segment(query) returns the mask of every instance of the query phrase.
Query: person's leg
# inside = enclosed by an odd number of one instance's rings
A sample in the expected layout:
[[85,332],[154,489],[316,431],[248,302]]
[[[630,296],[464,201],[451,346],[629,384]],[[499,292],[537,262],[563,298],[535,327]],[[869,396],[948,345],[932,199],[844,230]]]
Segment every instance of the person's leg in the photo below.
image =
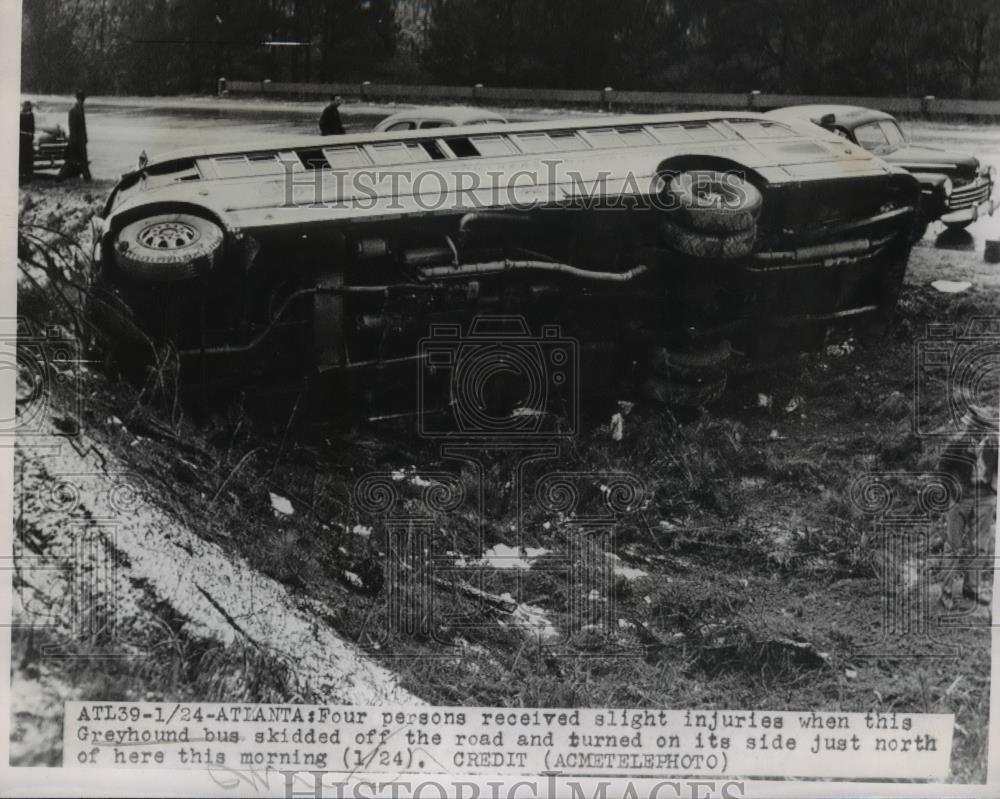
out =
[[20,139],[19,160],[19,175],[23,178],[30,180],[33,170],[33,153],[32,149],[33,143],[30,137],[21,135]]
[[58,174],[58,180],[62,181],[68,178],[74,177],[79,174],[79,169],[78,164],[73,160],[68,157],[65,161]]

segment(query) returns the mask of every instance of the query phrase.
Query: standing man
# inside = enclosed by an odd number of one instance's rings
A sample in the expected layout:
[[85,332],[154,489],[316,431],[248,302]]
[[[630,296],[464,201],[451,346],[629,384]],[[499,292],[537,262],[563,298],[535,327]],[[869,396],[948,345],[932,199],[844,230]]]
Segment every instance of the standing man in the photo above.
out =
[[28,182],[33,178],[34,147],[35,119],[33,112],[33,104],[29,101],[25,101],[22,105],[19,126],[20,135],[19,142],[19,175]]
[[59,175],[60,179],[80,175],[87,181],[91,180],[87,147],[88,140],[87,135],[84,103],[87,95],[82,91],[76,91],[76,104],[70,109],[68,117],[69,133],[65,164]]
[[341,135],[345,133],[340,117],[338,109],[342,102],[342,98],[338,95],[331,95],[329,104],[324,108],[319,121],[320,130],[322,135]]

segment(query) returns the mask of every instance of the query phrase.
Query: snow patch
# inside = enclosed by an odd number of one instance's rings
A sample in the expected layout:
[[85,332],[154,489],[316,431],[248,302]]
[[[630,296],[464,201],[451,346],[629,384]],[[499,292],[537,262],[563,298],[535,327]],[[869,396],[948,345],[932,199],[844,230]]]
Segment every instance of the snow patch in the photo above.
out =
[[[21,478],[16,484],[22,523],[46,532],[47,548],[55,562],[72,563],[81,525],[92,528],[92,518],[114,519],[115,525],[96,529],[99,547],[125,562],[114,585],[94,587],[111,591],[117,616],[123,624],[138,623],[142,614],[122,604],[132,583],[139,582],[182,617],[190,634],[228,644],[248,639],[287,662],[292,679],[329,703],[366,704],[425,704],[398,685],[395,676],[317,621],[320,603],[291,595],[283,585],[253,569],[245,560],[198,536],[144,496],[145,486],[136,485],[126,498],[118,488],[115,477],[131,471],[110,452],[100,452],[106,473],[64,441],[50,422],[49,434],[18,438],[16,448]],[[52,504],[52,481],[70,481],[75,489],[71,507]],[[98,451],[91,441],[81,437],[82,452]],[[58,580],[62,569],[38,571]]]
[[360,576],[353,572],[345,570],[343,573],[346,580],[358,589],[364,589],[365,586],[363,581]]
[[624,578],[629,581],[633,581],[648,576],[647,572],[638,568],[625,565],[617,554],[608,552],[604,555],[614,562],[614,571],[616,575]]
[[631,581],[637,580],[648,576],[648,573],[641,569],[622,565],[623,566],[615,566],[614,570],[616,575],[624,577],[626,580]]
[[[549,640],[558,637],[559,633],[549,619],[547,611],[537,606],[521,603],[516,606],[510,617],[512,623],[516,626],[538,635],[543,640]],[[508,594],[504,594],[504,598],[514,599]]]
[[483,552],[481,559],[475,565],[486,566],[498,569],[520,569],[525,570],[530,569],[534,560],[549,553],[549,549],[526,547],[522,549],[502,544],[498,544]]

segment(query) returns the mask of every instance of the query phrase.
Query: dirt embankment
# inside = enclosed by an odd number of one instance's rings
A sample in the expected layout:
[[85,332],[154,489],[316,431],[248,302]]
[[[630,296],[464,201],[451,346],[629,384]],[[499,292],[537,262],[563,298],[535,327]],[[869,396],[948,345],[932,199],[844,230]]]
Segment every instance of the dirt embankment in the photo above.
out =
[[[19,440],[15,451],[16,555],[21,560],[16,582],[19,605],[14,621],[28,637],[20,641],[20,662],[14,661],[12,762],[33,763],[57,753],[62,701],[84,695],[84,684],[98,677],[105,658],[119,660],[112,672],[134,676],[115,692],[139,700],[164,687],[141,677],[147,660],[159,657],[164,641],[145,647],[163,627],[181,655],[178,668],[208,667],[221,656],[238,655],[207,678],[199,693],[211,692],[220,700],[256,696],[251,682],[261,679],[243,669],[267,668],[273,671],[268,690],[274,700],[352,704],[422,704],[421,700],[400,687],[396,676],[358,651],[319,619],[324,611],[305,595],[295,595],[233,554],[206,540],[151,501],[149,477],[132,469],[107,448],[85,435],[65,436],[66,417],[56,415]],[[46,659],[68,658],[78,684],[45,666]],[[182,652],[202,653],[193,664]]]

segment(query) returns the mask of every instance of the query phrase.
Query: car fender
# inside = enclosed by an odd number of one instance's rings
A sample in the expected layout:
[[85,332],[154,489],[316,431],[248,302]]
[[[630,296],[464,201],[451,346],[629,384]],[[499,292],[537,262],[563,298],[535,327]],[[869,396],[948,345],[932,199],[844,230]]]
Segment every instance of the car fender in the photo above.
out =
[[924,213],[933,218],[939,217],[947,209],[947,197],[944,187],[948,176],[942,173],[926,172],[911,172],[910,174],[919,182],[921,189],[921,202]]

